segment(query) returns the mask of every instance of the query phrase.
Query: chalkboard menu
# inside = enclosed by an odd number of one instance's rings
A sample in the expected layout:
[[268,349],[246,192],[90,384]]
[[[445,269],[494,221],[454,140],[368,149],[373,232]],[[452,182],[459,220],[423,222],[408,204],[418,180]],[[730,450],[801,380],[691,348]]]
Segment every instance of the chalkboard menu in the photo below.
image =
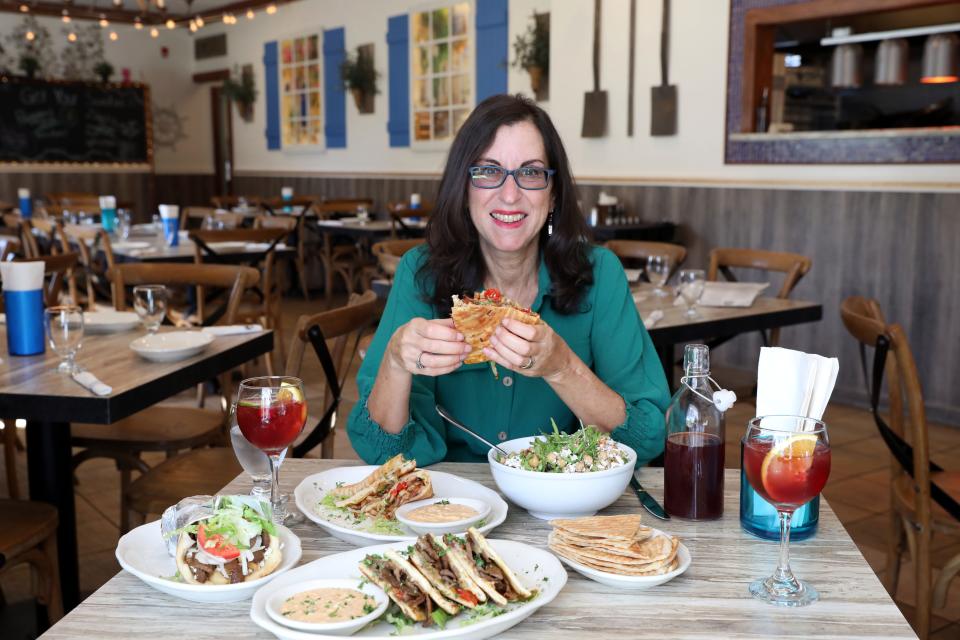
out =
[[33,162],[135,164],[151,163],[152,157],[151,123],[149,117],[149,91],[146,86],[134,84],[100,84],[77,82],[50,82],[0,77],[0,162]]

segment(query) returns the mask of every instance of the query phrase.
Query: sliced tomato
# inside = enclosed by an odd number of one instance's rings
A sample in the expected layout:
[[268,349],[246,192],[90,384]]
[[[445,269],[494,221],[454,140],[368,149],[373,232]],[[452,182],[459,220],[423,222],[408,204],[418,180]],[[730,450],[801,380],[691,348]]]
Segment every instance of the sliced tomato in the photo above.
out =
[[203,524],[198,525],[197,538],[199,546],[208,554],[228,560],[232,560],[240,555],[239,549],[236,546],[225,541],[222,535],[218,534],[207,535]]
[[400,482],[391,490],[390,495],[392,497],[396,497],[400,492],[408,487],[408,482]]
[[472,606],[476,606],[479,602],[476,596],[471,592],[462,588],[457,588],[456,591],[457,595],[464,601]]
[[490,301],[495,303],[499,303],[502,297],[501,293],[498,289],[494,288],[489,288],[482,293],[483,297]]

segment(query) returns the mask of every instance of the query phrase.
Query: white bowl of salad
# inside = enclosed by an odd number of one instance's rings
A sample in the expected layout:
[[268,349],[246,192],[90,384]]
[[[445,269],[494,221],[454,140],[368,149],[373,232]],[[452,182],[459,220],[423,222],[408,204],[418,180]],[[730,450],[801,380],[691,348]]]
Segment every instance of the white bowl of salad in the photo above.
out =
[[510,440],[498,445],[509,454],[505,459],[496,449],[489,449],[488,459],[493,477],[498,487],[510,501],[528,510],[531,515],[541,519],[570,518],[589,516],[613,503],[621,496],[628,484],[636,462],[636,452],[631,448],[616,441],[593,427],[585,427],[572,434],[560,433],[554,424],[554,433]]

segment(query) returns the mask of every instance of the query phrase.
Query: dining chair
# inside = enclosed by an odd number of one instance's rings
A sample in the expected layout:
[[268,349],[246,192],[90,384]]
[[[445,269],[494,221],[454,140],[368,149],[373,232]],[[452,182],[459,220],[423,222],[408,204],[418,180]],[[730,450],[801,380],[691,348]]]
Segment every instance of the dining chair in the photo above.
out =
[[5,213],[12,212],[16,206],[12,203],[4,201],[0,201],[0,213]]
[[[896,595],[902,555],[909,550],[915,573],[916,618],[914,627],[922,640],[930,634],[931,608],[944,608],[949,583],[960,571],[960,553],[955,553],[943,566],[935,581],[932,576],[932,537],[936,532],[960,543],[960,471],[944,469],[931,460],[929,438],[922,388],[913,354],[901,324],[887,324],[877,300],[853,295],[841,303],[841,318],[847,330],[859,343],[862,365],[874,420],[890,454],[891,474],[886,573],[882,582],[892,598]],[[879,410],[884,373],[886,377],[889,423],[885,422]],[[874,349],[872,370],[867,368],[866,348]]]
[[83,287],[77,287],[85,289],[86,307],[93,310],[96,306],[98,300],[113,301],[114,294],[111,280],[107,277],[107,273],[116,263],[109,234],[101,228],[84,225],[65,224],[62,228],[62,251],[76,251],[79,255],[80,268],[84,280]]
[[[133,471],[146,472],[150,467],[140,458],[144,451],[163,451],[169,459],[179,451],[203,446],[224,440],[224,406],[221,400],[220,410],[212,411],[196,407],[159,404],[109,425],[74,423],[71,427],[71,445],[84,449],[73,456],[74,468],[88,459],[103,457],[114,459],[121,474],[121,533],[129,529],[130,502],[129,491]],[[109,270],[108,275],[113,282],[114,304],[118,312],[127,310],[126,287],[144,284],[161,284],[173,287],[200,287],[226,290],[227,298],[220,323],[231,324],[235,321],[243,292],[259,283],[260,275],[254,268],[234,265],[204,265],[152,262],[119,264]],[[220,376],[223,395],[229,395],[227,376]]]
[[282,229],[288,232],[286,239],[288,245],[296,246],[296,250],[293,259],[302,294],[305,300],[309,300],[309,294],[306,276],[306,263],[307,259],[305,233],[306,208],[300,216],[276,215],[263,215],[255,217],[253,229]]
[[211,204],[216,208],[225,209],[229,210],[244,203],[249,207],[260,208],[262,199],[258,196],[226,195],[219,195],[211,198]]
[[671,243],[635,240],[615,240],[608,241],[603,245],[614,253],[626,267],[645,268],[647,259],[652,255],[665,255],[669,257],[671,273],[682,265],[686,257],[687,249],[681,245]]
[[425,243],[425,238],[412,238],[410,239],[398,239],[386,240],[375,243],[371,246],[371,252],[377,260],[377,264],[365,268],[361,275],[362,282],[365,289],[370,289],[372,281],[379,277],[384,278],[388,283],[392,283],[396,270],[401,258],[407,251]]
[[212,218],[216,217],[218,211],[226,213],[223,209],[218,209],[214,207],[190,206],[182,208],[180,222],[180,230],[188,231],[202,228],[207,218]]
[[0,262],[2,262],[13,259],[21,250],[20,240],[17,237],[1,235],[0,238]]
[[315,196],[307,195],[299,195],[286,200],[281,197],[274,197],[262,199],[260,203],[268,215],[290,215],[283,210],[290,208],[288,211],[295,207],[301,209],[301,215],[306,214],[318,200]]
[[432,205],[428,203],[423,203],[420,208],[411,209],[408,202],[402,202],[398,203],[389,203],[388,210],[392,223],[392,237],[408,238],[422,236],[424,232],[422,227],[416,227],[411,224],[414,219],[428,219],[432,211]]
[[338,214],[355,215],[360,207],[365,207],[369,212],[374,206],[374,199],[362,196],[351,198],[323,198],[314,206],[319,214]]
[[64,614],[60,588],[56,533],[58,524],[58,516],[56,508],[46,503],[12,499],[0,499],[0,521],[4,522],[0,530],[0,578],[15,567],[25,564],[31,567],[32,578],[31,583],[36,598],[46,609],[48,625],[53,626]]
[[[344,306],[299,319],[286,364],[285,375],[300,377],[308,342],[321,360],[325,380],[323,417],[312,427],[305,427],[306,435],[291,453],[301,456],[320,444],[322,457],[333,458],[335,428],[343,384],[354,354],[357,336],[376,320],[380,307],[375,295],[368,291],[361,295],[354,294]],[[163,461],[135,480],[130,486],[128,506],[145,519],[148,514],[158,514],[185,496],[215,494],[242,471],[232,447],[216,447],[193,450]],[[325,360],[321,353],[326,353],[330,360]],[[312,395],[312,386],[306,391]]]

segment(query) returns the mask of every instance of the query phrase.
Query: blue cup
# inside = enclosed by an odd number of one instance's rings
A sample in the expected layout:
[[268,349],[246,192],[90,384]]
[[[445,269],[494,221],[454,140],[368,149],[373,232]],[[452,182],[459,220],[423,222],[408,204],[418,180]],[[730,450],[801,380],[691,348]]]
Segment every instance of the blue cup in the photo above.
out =
[[[740,515],[741,525],[747,532],[764,539],[778,541],[780,537],[779,515],[775,508],[758,494],[750,485],[742,466],[742,444],[741,447]],[[795,511],[791,520],[790,540],[803,540],[815,534],[819,518],[819,495]]]
[[19,208],[22,218],[26,219],[32,217],[32,202],[29,191],[22,189],[18,191]]
[[103,229],[108,233],[114,233],[116,229],[117,219],[117,213],[115,209],[101,209],[101,224]]
[[24,356],[42,354],[45,350],[44,313],[43,291],[38,289],[22,291],[3,291],[6,319],[6,327],[8,351],[11,356]]
[[179,218],[171,217],[161,219],[164,238],[168,247],[175,247],[179,245]]

